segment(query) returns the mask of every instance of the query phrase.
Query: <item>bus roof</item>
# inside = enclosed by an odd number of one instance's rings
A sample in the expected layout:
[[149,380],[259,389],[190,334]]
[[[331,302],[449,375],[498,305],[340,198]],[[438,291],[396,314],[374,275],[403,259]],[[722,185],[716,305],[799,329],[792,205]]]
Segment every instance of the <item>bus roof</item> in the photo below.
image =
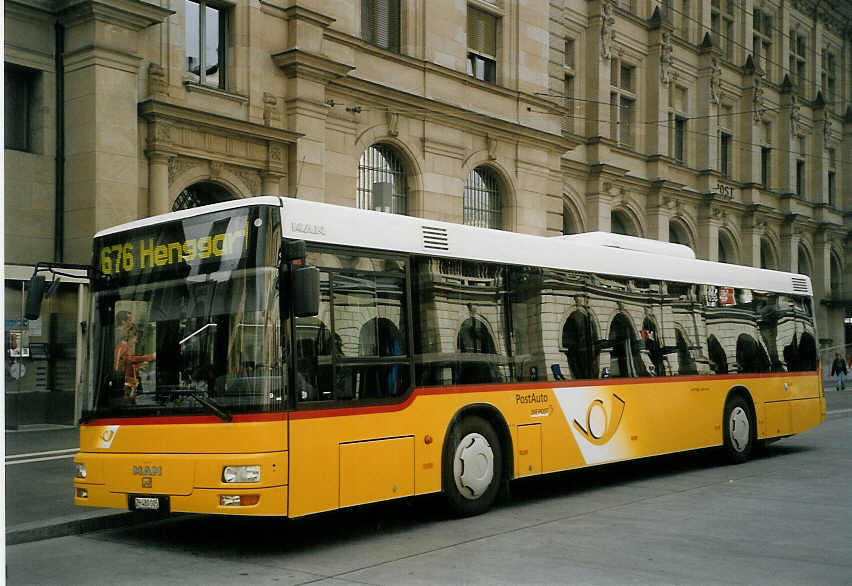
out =
[[528,265],[608,275],[751,289],[801,295],[812,295],[811,279],[805,275],[695,259],[691,250],[684,246],[647,239],[602,233],[547,237],[474,227],[464,225],[295,199],[263,196],[224,202],[143,219],[97,232],[96,237],[218,211],[253,205],[269,205],[283,208],[283,235],[287,238],[380,250],[520,265]]

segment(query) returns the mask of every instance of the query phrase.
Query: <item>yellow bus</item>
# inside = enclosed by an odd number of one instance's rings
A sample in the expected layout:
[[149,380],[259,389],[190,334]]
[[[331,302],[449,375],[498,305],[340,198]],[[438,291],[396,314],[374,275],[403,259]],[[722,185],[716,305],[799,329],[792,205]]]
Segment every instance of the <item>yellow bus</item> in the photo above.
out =
[[826,407],[819,374],[811,284],[807,276],[697,260],[686,246],[600,233],[555,237],[532,236],[277,197],[258,197],[165,214],[100,232],[94,238],[88,399],[83,413],[74,487],[76,505],[124,509],[296,517],[360,504],[441,492],[456,515],[484,513],[510,480],[624,460],[717,446],[734,462],[745,461],[758,444],[805,431],[823,422]]

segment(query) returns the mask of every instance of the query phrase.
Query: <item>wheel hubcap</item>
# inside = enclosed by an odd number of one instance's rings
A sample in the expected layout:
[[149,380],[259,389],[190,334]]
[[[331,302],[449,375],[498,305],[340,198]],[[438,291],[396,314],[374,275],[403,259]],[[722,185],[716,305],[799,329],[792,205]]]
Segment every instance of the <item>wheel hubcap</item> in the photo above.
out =
[[479,433],[470,433],[463,438],[455,451],[454,464],[454,480],[459,491],[465,498],[473,500],[483,495],[492,483],[494,472],[494,453],[487,439]]
[[745,410],[742,407],[738,406],[732,410],[729,420],[729,435],[733,447],[737,452],[741,452],[745,450],[748,444],[750,436],[750,428],[748,416]]

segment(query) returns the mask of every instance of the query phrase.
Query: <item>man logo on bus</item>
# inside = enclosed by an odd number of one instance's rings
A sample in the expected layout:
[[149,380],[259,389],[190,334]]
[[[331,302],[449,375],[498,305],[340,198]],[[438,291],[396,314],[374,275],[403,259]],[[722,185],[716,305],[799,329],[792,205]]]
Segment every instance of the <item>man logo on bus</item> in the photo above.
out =
[[610,400],[609,411],[605,407],[603,399],[594,399],[587,409],[585,426],[575,419],[573,423],[576,429],[591,443],[595,445],[602,445],[606,443],[612,438],[619,426],[625,406],[625,401],[613,393]]

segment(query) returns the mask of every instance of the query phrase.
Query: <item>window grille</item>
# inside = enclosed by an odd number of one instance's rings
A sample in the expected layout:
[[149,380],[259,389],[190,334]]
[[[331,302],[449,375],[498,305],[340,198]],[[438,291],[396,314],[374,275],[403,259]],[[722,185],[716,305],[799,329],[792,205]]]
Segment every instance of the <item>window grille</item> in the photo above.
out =
[[408,198],[406,172],[402,159],[391,145],[378,144],[370,147],[362,154],[359,163],[357,194],[357,207],[364,209],[374,209],[373,192],[375,183],[390,183],[392,187],[392,213],[404,215],[408,214],[407,203]]
[[463,214],[464,224],[473,226],[497,229],[503,229],[501,197],[499,180],[494,172],[484,167],[478,167],[471,171],[466,180],[464,188],[464,205]]

